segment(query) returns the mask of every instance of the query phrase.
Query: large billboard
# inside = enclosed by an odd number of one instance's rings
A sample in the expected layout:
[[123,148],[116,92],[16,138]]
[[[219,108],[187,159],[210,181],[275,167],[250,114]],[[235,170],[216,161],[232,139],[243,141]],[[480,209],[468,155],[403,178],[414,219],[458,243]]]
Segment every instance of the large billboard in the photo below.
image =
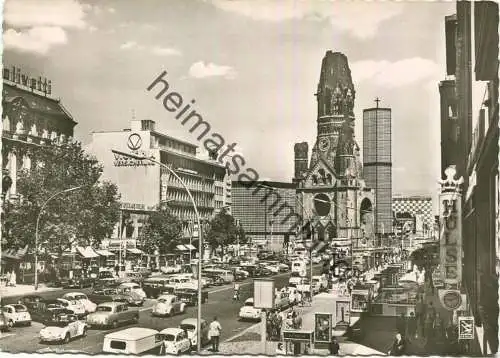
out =
[[116,150],[127,153],[135,153],[141,155],[156,156],[158,160],[159,150],[150,148],[150,133],[147,131],[124,131],[122,132],[101,132],[93,133],[93,141],[90,146],[90,150],[103,165],[103,179],[113,182],[118,186],[124,208],[128,210],[148,211],[153,210],[159,204],[160,198],[160,167],[154,163],[144,160],[139,160],[123,156],[111,151]]

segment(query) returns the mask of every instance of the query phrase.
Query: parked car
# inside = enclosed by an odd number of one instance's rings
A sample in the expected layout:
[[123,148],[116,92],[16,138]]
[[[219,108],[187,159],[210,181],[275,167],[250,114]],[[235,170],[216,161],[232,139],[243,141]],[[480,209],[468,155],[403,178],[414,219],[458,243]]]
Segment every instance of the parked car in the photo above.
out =
[[128,271],[129,272],[124,272],[122,278],[121,276],[118,280],[120,283],[131,282],[139,284],[143,284],[142,283],[146,277],[144,276],[140,272],[136,272]]
[[[175,290],[174,293],[179,299],[180,301],[185,303],[188,306],[197,306],[198,304],[198,291],[197,289],[189,288],[185,288],[183,289]],[[202,293],[202,303],[206,303],[208,300],[208,291],[203,290]]]
[[142,306],[144,303],[146,294],[141,289],[142,293],[142,294],[135,289],[131,287],[127,286],[123,286],[119,285],[122,287],[117,288],[116,291],[117,293],[122,295],[126,297],[127,301],[130,305],[137,306]]
[[59,298],[55,300],[59,302],[61,302],[60,303],[62,307],[67,309],[73,311],[77,316],[82,317],[86,314],[86,311],[84,305],[80,301],[74,300],[70,300],[63,298]]
[[191,350],[191,342],[187,334],[183,329],[177,328],[167,328],[159,332],[163,337],[165,353],[168,354],[174,354],[179,355],[185,353],[189,353]]
[[148,298],[156,298],[163,294],[170,294],[174,292],[174,288],[169,285],[170,278],[165,276],[160,276],[156,277],[152,277],[145,279],[142,285],[142,288]]
[[31,320],[32,322],[31,316],[26,306],[19,304],[9,304],[11,305],[6,305],[2,307],[2,312],[6,320],[9,327],[12,327],[16,325],[31,325]]
[[248,298],[244,303],[244,305],[240,308],[239,315],[238,315],[240,320],[259,320],[259,322],[261,318],[261,314],[262,310],[259,308],[255,308],[254,306],[254,302],[253,298]]
[[185,313],[186,303],[180,301],[178,297],[174,295],[163,295],[158,298],[156,305],[153,307],[152,314],[154,316],[172,316],[179,313]]
[[130,291],[135,293],[139,296],[144,300],[146,298],[146,294],[139,284],[138,284],[134,282],[125,282],[127,283],[123,283],[118,286],[118,290],[126,292]]
[[70,292],[72,293],[67,293],[62,296],[62,298],[67,300],[70,301],[76,301],[80,302],[83,306],[85,310],[86,313],[90,313],[94,312],[97,306],[97,304],[91,301],[84,293],[76,292]]
[[98,304],[106,302],[128,302],[127,298],[128,297],[122,294],[119,294],[115,288],[95,288],[88,296],[89,300],[98,305]]
[[[196,318],[188,318],[181,321],[179,328],[187,332],[187,335],[190,340],[193,347],[197,347],[198,335],[198,323]],[[201,343],[202,347],[210,341],[209,332],[209,325],[206,320],[202,319],[200,327],[201,327],[201,336],[202,338]]]
[[67,343],[73,338],[86,336],[88,327],[86,323],[82,321],[79,321],[77,316],[73,314],[59,313],[51,320],[45,322],[46,327],[41,330],[39,334],[40,341],[45,342],[58,342]]
[[94,283],[94,279],[90,277],[86,276],[75,276],[72,278],[66,277],[61,279],[60,281],[60,285],[64,288],[79,288],[81,289],[87,287],[92,287]]
[[110,333],[105,335],[103,343],[103,352],[106,353],[125,354],[136,355],[143,355],[147,354],[154,355],[159,355],[163,342],[163,336],[156,330],[148,328],[136,327],[132,327],[119,331]]
[[105,327],[109,326],[116,328],[119,324],[131,322],[133,323],[138,322],[139,318],[139,311],[129,309],[128,304],[120,302],[106,302],[98,305],[96,311],[88,315],[86,320],[90,327]]
[[110,271],[100,271],[95,281],[95,285],[102,287],[108,287],[113,286],[117,284],[119,279],[113,275],[114,274]]
[[276,294],[275,301],[275,308],[278,310],[283,310],[289,307],[290,306],[289,295],[285,292],[280,291]]
[[36,295],[27,295],[29,296],[24,296],[19,299],[17,303],[24,305],[30,310],[34,304],[35,304],[43,300],[44,299],[40,296]]

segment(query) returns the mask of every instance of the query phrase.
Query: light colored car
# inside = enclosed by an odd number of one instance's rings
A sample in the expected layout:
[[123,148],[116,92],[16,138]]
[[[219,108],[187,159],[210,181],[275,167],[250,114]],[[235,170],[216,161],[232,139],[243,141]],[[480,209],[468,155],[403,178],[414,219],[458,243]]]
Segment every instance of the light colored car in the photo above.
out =
[[[188,318],[181,321],[179,328],[187,332],[188,337],[190,340],[193,347],[197,346],[198,336],[198,328],[197,330],[198,324],[196,318]],[[206,321],[202,319],[201,322],[201,337],[202,335],[201,345],[203,346],[210,341],[209,334],[209,326]]]
[[31,325],[31,321],[32,321],[30,313],[28,311],[27,307],[21,304],[13,304],[9,305],[2,306],[2,312],[4,316],[7,321],[7,325],[10,327],[17,325]]
[[56,301],[58,301],[61,305],[65,309],[73,311],[76,315],[80,317],[85,315],[86,313],[85,307],[84,307],[83,303],[80,302],[76,300],[70,300],[63,298],[57,298]]
[[178,354],[187,353],[191,351],[191,342],[187,334],[183,329],[177,328],[167,328],[159,332],[163,336],[165,353],[168,354]]
[[77,315],[62,313],[55,316],[53,320],[45,322],[46,326],[40,331],[39,336],[41,342],[60,342],[67,343],[73,338],[86,336],[88,327],[86,323],[82,321],[79,321]]
[[90,327],[98,327],[109,326],[116,328],[119,324],[131,322],[138,322],[139,318],[139,311],[135,309],[136,310],[131,310],[126,303],[118,302],[107,302],[98,305],[96,311],[88,315],[86,320]]
[[86,313],[90,313],[95,312],[97,305],[97,304],[88,299],[88,298],[85,294],[78,292],[70,292],[72,293],[67,293],[62,296],[62,298],[67,300],[70,301],[77,301],[81,303],[84,307]]
[[118,287],[119,290],[124,290],[129,289],[133,292],[140,296],[143,300],[144,299],[146,298],[146,294],[139,284],[138,284],[134,282],[127,282],[120,284]]
[[116,288],[116,292],[120,295],[125,296],[127,301],[130,305],[138,306],[142,306],[144,304],[145,300],[145,293],[143,294],[137,291],[131,287],[125,286],[121,286],[120,284],[120,287]]
[[283,291],[278,291],[275,296],[275,308],[279,310],[282,310],[287,308],[290,306],[290,302],[288,293]]
[[176,295],[161,295],[158,299],[156,304],[153,308],[152,313],[153,316],[172,316],[179,313],[185,313],[186,308],[186,304],[179,299]]
[[254,302],[253,298],[248,298],[244,303],[244,305],[240,308],[239,315],[238,315],[240,319],[256,320],[260,320],[261,316],[262,310],[254,307]]
[[279,268],[276,264],[276,266],[270,265],[262,265],[262,267],[268,270],[274,274],[280,273],[279,272]]

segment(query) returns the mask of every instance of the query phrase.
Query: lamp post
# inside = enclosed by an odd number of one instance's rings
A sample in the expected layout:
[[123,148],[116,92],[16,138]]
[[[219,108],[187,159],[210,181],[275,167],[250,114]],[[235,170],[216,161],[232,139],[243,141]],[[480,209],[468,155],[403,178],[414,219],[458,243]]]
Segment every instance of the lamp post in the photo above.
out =
[[81,188],[84,186],[76,186],[78,187],[74,187],[60,191],[54,194],[47,199],[42,205],[40,210],[36,221],[35,236],[35,261],[34,286],[35,292],[38,288],[38,240],[39,222],[44,209],[49,202],[54,198],[59,195],[73,191]]
[[[183,180],[170,167],[151,157],[118,151],[116,150],[112,150],[113,153],[117,154],[137,160],[147,160],[160,166],[165,169],[179,181],[186,190],[189,197],[193,205],[197,221],[199,238],[198,248],[199,254],[197,278],[198,289],[197,316],[197,328],[201,327],[202,286],[202,268],[203,246],[201,224],[201,220],[196,203],[189,189]],[[202,329],[197,329],[197,349],[198,353],[201,352]]]

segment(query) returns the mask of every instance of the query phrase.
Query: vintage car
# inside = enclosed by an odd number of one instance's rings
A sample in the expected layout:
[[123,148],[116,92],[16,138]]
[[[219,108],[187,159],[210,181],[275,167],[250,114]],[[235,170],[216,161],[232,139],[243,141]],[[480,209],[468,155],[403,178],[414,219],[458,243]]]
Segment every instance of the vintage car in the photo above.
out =
[[92,287],[94,283],[94,279],[90,277],[86,276],[75,276],[71,278],[67,277],[63,278],[61,278],[59,282],[62,287],[65,288],[79,288],[81,289],[87,287]]
[[79,321],[77,316],[73,314],[59,313],[51,320],[45,322],[46,327],[41,330],[39,334],[39,338],[41,342],[58,342],[67,343],[73,338],[85,336],[88,328],[86,323],[82,321]]
[[0,331],[3,332],[8,331],[10,328],[9,323],[6,317],[3,313],[4,312],[0,312]]
[[57,300],[41,300],[31,305],[31,308],[27,308],[32,318],[32,321],[44,323],[46,321],[51,320],[54,315],[58,312],[64,312],[74,314],[74,312],[65,308],[61,302]]
[[275,296],[275,308],[278,310],[283,310],[289,307],[290,306],[290,302],[288,293],[284,291],[278,291]]
[[163,338],[159,331],[150,328],[134,327],[109,333],[104,336],[103,346],[102,348],[104,353],[110,353],[128,355],[159,355],[162,347],[163,347]]
[[120,302],[107,302],[98,305],[96,311],[88,315],[86,320],[90,327],[111,327],[116,328],[119,324],[131,322],[132,323],[138,322],[139,318],[139,311],[129,309],[128,304]]
[[12,327],[16,325],[31,325],[31,321],[32,321],[30,313],[28,311],[27,307],[21,304],[9,304],[11,305],[6,305],[1,308],[2,312],[4,316],[7,321],[9,327]]
[[170,277],[162,276],[154,277],[145,279],[142,285],[142,288],[148,298],[156,298],[163,294],[171,294],[174,292],[174,288],[169,285]]
[[40,296],[36,295],[27,295],[29,296],[24,296],[19,299],[17,303],[24,305],[30,310],[33,306],[35,304],[38,302],[42,301],[44,299]]
[[79,301],[74,300],[70,300],[63,298],[58,298],[55,300],[60,303],[62,307],[72,311],[78,316],[81,317],[85,315],[86,311],[84,305]]
[[95,285],[101,287],[106,287],[115,286],[118,282],[119,279],[113,275],[114,274],[110,271],[100,271],[98,274],[97,278],[95,280]]
[[254,307],[254,302],[253,298],[248,298],[244,303],[244,305],[240,308],[239,315],[238,315],[240,320],[260,320],[261,318],[261,314],[262,310]]
[[[127,301],[130,305],[137,306],[142,306],[144,303],[146,295],[143,290],[139,291],[129,286],[124,286],[120,285],[116,290],[117,293],[122,295],[126,297]],[[132,285],[136,285],[138,284],[134,284]],[[125,285],[127,284],[122,284]]]
[[[174,294],[178,297],[180,301],[186,303],[186,305],[191,306],[196,306],[198,303],[198,291],[197,289],[189,288],[185,288],[183,289],[179,289],[174,291]],[[208,291],[203,290],[202,293],[202,303],[206,303],[208,300]]]
[[164,354],[174,354],[179,355],[183,353],[189,353],[192,349],[190,338],[189,340],[188,335],[183,329],[177,328],[167,328],[159,332],[163,336],[164,344],[163,342]]
[[70,292],[72,293],[67,293],[62,296],[62,298],[67,300],[70,301],[75,301],[80,302],[83,306],[85,310],[86,313],[90,313],[94,312],[97,306],[97,304],[91,301],[85,294],[78,292]]
[[133,282],[141,285],[145,278],[140,272],[126,271],[128,272],[124,272],[122,277],[121,277],[117,280],[121,283],[129,282]]
[[163,295],[158,298],[156,305],[153,307],[152,314],[154,316],[172,316],[179,313],[185,313],[186,303],[180,301],[178,297],[174,295]]
[[[198,335],[198,328],[197,330],[198,324],[196,318],[188,318],[181,321],[179,328],[187,332],[188,337],[190,340],[193,347],[197,347]],[[201,336],[202,338],[201,343],[202,347],[210,341],[209,332],[209,325],[206,320],[202,319],[201,322]]]
[[106,302],[128,302],[127,298],[128,297],[122,294],[119,294],[115,288],[95,288],[88,296],[89,300],[93,302],[98,305],[98,304]]
[[134,282],[124,282],[126,283],[122,283],[116,288],[120,291],[127,292],[131,292],[135,293],[143,299],[147,298],[146,297],[146,294],[139,284]]

